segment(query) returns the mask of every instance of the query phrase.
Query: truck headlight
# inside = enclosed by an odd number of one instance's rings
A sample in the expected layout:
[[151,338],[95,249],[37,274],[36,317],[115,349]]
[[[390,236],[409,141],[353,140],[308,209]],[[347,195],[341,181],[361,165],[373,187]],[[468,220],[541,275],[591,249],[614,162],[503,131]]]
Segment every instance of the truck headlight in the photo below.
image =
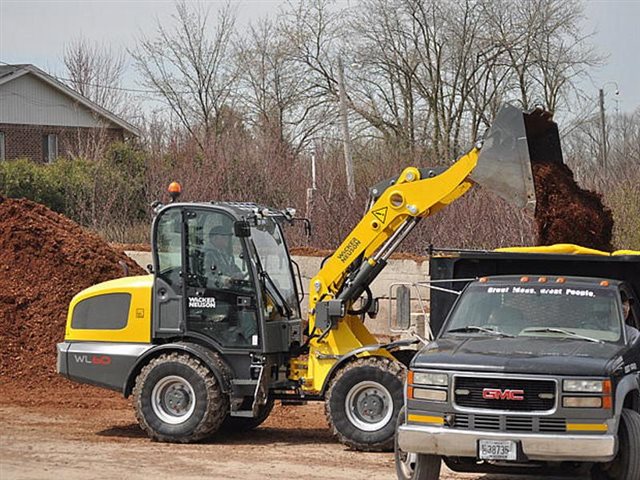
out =
[[568,408],[602,408],[602,397],[571,397],[565,396],[563,399],[563,407]]
[[563,390],[566,392],[595,393],[602,393],[604,390],[604,381],[600,380],[563,380]]
[[448,375],[443,373],[422,372],[410,371],[409,383],[420,385],[443,386],[448,386]]
[[430,389],[418,388],[412,388],[412,394],[413,394],[412,398],[416,399],[432,401],[441,402],[446,402],[448,397],[447,390]]

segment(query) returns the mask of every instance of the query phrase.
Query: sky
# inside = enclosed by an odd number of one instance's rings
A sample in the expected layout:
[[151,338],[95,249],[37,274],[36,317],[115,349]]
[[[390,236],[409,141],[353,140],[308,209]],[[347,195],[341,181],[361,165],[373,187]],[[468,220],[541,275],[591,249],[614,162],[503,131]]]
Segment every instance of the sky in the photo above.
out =
[[[31,63],[49,72],[60,75],[64,71],[61,59],[65,43],[81,36],[111,45],[116,48],[131,48],[142,33],[153,36],[157,20],[168,19],[174,10],[174,0],[75,0],[0,0],[0,61],[8,63]],[[596,103],[599,88],[604,88],[607,111],[629,112],[640,106],[640,7],[640,0],[591,0],[585,2],[585,33],[594,32],[593,42],[601,53],[607,56],[607,64],[593,72],[592,79],[585,81],[582,87],[588,93],[592,92]],[[232,0],[238,11],[238,25],[243,27],[265,15],[276,15],[283,0]],[[134,72],[131,67],[124,84],[130,88],[138,87]],[[201,2],[211,5],[214,9],[224,4],[222,0]]]

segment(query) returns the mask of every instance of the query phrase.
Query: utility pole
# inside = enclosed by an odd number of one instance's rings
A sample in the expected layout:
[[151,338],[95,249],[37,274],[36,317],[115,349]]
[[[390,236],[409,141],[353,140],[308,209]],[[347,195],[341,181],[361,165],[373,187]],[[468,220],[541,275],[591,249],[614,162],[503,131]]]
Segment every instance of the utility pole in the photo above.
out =
[[343,134],[343,140],[345,160],[347,187],[349,197],[353,200],[356,196],[353,171],[353,164],[351,150],[351,142],[348,122],[347,101],[344,76],[344,68],[341,56],[338,59],[338,81],[340,108],[341,119]]
[[317,188],[316,175],[316,152],[314,151],[311,156],[311,168],[312,184],[311,188],[307,188],[306,207],[306,217],[311,218],[314,200],[314,194]]
[[607,168],[607,146],[606,127],[605,118],[604,95],[604,90],[602,87],[599,91],[600,122],[601,124],[601,140],[602,168],[605,169]]

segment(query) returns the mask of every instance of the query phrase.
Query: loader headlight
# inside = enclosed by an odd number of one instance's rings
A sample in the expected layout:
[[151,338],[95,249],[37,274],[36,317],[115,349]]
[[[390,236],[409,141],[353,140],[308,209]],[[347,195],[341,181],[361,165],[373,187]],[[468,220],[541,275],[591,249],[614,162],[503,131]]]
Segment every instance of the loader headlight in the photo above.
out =
[[409,378],[409,383],[420,385],[443,386],[448,386],[448,375],[443,373],[427,372],[423,372],[411,371]]

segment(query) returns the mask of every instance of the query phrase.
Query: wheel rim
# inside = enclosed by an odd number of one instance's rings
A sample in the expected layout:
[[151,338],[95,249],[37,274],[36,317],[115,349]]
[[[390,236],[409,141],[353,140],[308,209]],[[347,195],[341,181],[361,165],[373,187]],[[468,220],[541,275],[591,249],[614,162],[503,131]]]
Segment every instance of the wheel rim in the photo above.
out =
[[347,417],[351,423],[361,430],[369,432],[379,430],[388,424],[392,417],[393,411],[393,403],[391,394],[387,388],[377,382],[367,381],[363,381],[353,386],[349,391],[345,400],[345,408]]
[[408,453],[398,449],[397,454],[397,461],[404,478],[408,479],[413,477],[414,472],[417,459],[417,453]]
[[153,389],[151,399],[152,409],[159,419],[166,423],[175,425],[182,423],[190,418],[195,408],[195,393],[190,383],[182,377],[176,376],[167,376],[158,381]]

